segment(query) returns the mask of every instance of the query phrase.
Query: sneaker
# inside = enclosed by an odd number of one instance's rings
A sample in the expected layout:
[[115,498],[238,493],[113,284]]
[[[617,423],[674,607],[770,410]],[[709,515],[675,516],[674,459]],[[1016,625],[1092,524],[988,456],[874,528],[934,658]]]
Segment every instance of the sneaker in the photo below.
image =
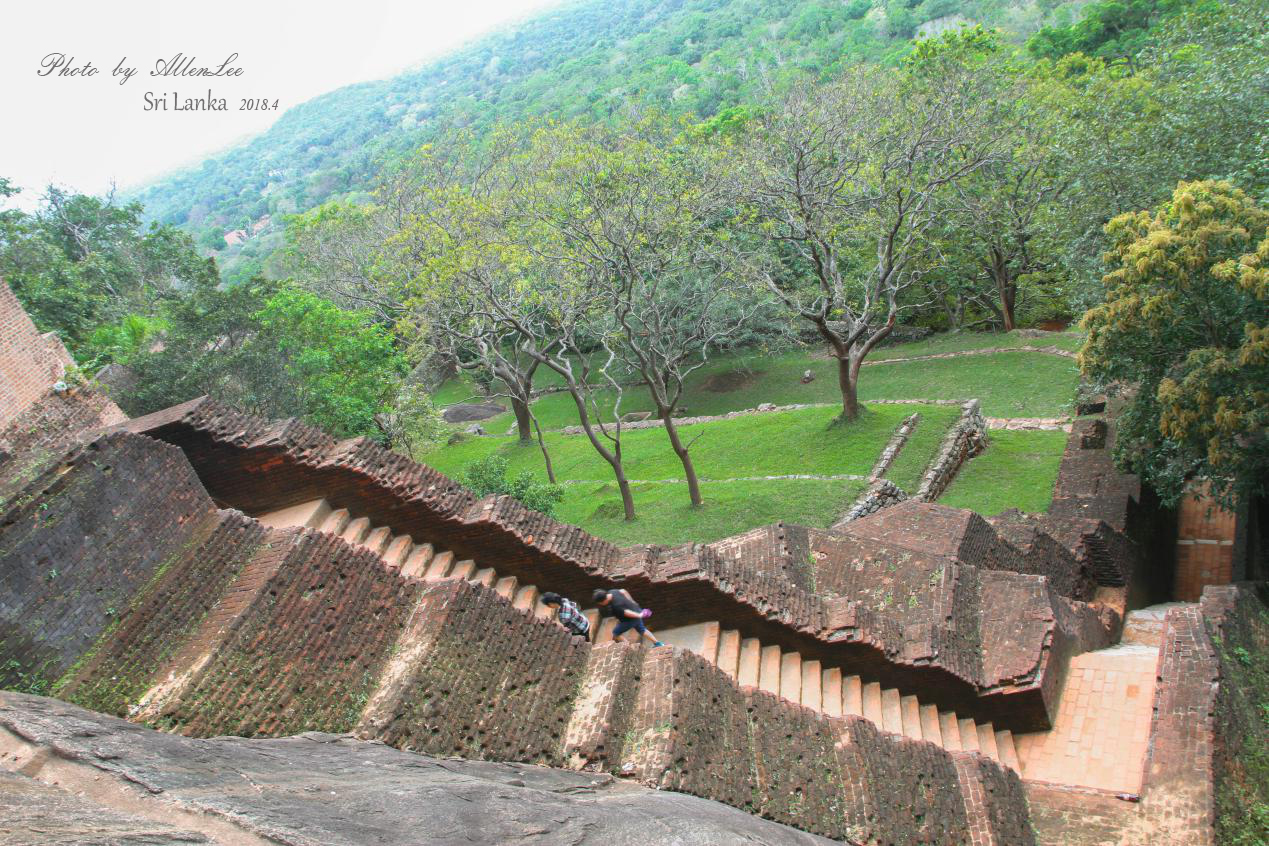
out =
[[654,641],[654,648],[657,647],[661,647],[665,645],[664,643],[660,641],[656,641],[655,643]]

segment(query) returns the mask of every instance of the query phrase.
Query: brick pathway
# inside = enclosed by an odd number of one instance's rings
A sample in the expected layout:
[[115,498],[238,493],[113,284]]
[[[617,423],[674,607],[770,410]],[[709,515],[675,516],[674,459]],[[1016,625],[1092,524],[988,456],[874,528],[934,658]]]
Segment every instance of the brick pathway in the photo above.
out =
[[1159,648],[1143,644],[1128,644],[1082,654],[1072,659],[1052,731],[1015,736],[1024,780],[1088,787],[1118,793],[1139,794],[1150,731]]

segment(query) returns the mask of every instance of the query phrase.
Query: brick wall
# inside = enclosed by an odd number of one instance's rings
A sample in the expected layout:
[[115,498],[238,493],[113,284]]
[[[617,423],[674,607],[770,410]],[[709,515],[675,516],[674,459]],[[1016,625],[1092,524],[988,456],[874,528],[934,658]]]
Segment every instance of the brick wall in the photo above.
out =
[[[963,781],[951,756],[934,745],[886,734],[861,717],[830,718],[753,688],[740,688],[718,669],[693,654],[661,649],[647,652],[636,708],[626,729],[623,756],[644,782],[721,801],[760,815],[850,843],[968,844],[971,828]],[[1025,805],[1018,779],[987,760],[989,788],[974,807],[974,824],[1001,838],[989,843],[1030,844]]]
[[[372,551],[349,546],[334,536],[309,530],[284,530],[277,533],[253,563],[268,576],[257,588],[243,591],[251,596],[208,661],[163,708],[162,724],[192,735],[278,736],[309,730],[344,732],[354,728],[416,601],[419,586],[405,582]],[[225,601],[232,602],[236,591],[231,590]]]
[[0,540],[0,666],[10,660],[50,681],[63,675],[129,607],[135,595],[215,517],[215,509],[180,450],[139,436],[116,434],[30,469],[29,475],[13,480],[0,522],[5,528]]
[[446,581],[426,587],[398,651],[409,658],[385,674],[385,682],[366,709],[357,730],[359,734],[396,746],[441,755],[459,755],[468,758],[563,764],[564,740],[574,702],[585,674],[589,644],[556,624],[521,612],[491,590],[462,581]]
[[1237,517],[1234,512],[1220,507],[1207,495],[1207,486],[1203,484],[1193,486],[1178,505],[1178,530],[1174,587],[1175,598],[1182,601],[1198,601],[1207,585],[1227,585],[1234,578],[1234,558],[1237,527]]
[[1160,653],[1157,689],[1143,787],[1142,828],[1150,833],[1152,842],[1181,843],[1204,846],[1214,843],[1213,752],[1214,730],[1212,719],[1219,673],[1217,659],[1199,606],[1174,607],[1167,614]]
[[63,345],[54,335],[42,335],[34,325],[7,284],[0,280],[0,427],[6,426],[32,404],[45,395],[53,384],[60,379],[73,361]]
[[118,625],[106,632],[83,663],[59,683],[56,696],[99,711],[125,716],[149,689],[171,657],[181,649],[217,604],[267,537],[266,528],[235,511],[220,511],[204,532],[197,533],[155,576],[118,619]]
[[80,433],[124,422],[126,415],[107,397],[84,386],[61,393],[48,392],[10,420],[7,426],[0,428],[0,450],[13,456],[64,449],[72,444]]
[[1220,684],[1216,692],[1213,717],[1214,741],[1212,750],[1217,843],[1269,842],[1269,822],[1263,810],[1269,807],[1269,722],[1264,711],[1269,704],[1269,585],[1243,583],[1236,585],[1207,587],[1200,603],[1219,665]]

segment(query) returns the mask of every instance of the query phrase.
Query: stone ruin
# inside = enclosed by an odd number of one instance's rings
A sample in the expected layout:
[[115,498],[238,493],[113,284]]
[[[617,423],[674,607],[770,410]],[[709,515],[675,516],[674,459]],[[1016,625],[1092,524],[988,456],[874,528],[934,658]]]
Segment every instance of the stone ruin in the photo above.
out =
[[[296,420],[261,421],[206,397],[131,421],[87,386],[67,395],[46,392],[10,414],[0,484],[0,685],[38,688],[69,703],[191,738],[346,734],[411,752],[623,777],[654,788],[698,796],[844,844],[1115,844],[1215,842],[1214,798],[1226,758],[1255,728],[1224,718],[1220,639],[1253,630],[1264,599],[1248,586],[1207,586],[1198,602],[1169,606],[1152,627],[1134,625],[1136,609],[1161,597],[1159,558],[1175,534],[1170,515],[1110,462],[1113,420],[1080,420],[1071,433],[1049,511],[1041,516],[1010,512],[992,518],[912,498],[827,530],[778,523],[707,545],[618,547],[501,497],[480,498],[436,471],[361,439],[338,441]],[[544,589],[579,598],[601,585],[620,585],[655,610],[661,649],[611,641],[609,624],[588,642],[552,623],[537,598]],[[32,705],[16,694],[0,694],[0,750],[33,748]],[[1,769],[41,780],[48,754],[0,755]],[[0,778],[0,794],[24,787]]]

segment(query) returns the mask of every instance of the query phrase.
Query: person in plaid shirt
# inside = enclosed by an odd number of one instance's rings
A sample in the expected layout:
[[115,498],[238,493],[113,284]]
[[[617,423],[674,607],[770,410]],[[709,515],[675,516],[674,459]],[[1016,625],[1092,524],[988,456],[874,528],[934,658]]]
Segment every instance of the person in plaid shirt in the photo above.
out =
[[557,621],[573,634],[584,637],[589,636],[590,624],[576,603],[553,592],[544,592],[541,599],[544,605],[555,608]]

